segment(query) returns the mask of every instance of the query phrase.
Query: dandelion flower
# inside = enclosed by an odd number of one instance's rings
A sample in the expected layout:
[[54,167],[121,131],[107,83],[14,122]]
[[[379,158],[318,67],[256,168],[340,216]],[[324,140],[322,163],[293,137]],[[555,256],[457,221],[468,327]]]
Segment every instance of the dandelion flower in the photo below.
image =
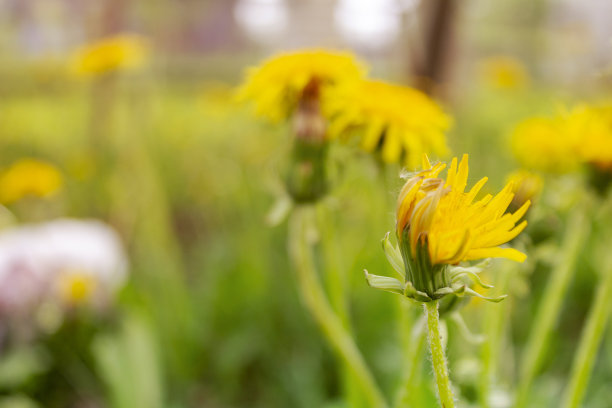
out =
[[249,69],[246,81],[239,90],[238,95],[240,100],[248,100],[254,102],[257,115],[276,122],[286,119],[293,113],[304,90],[313,81],[317,82],[321,88],[344,81],[360,78],[365,73],[365,69],[350,53],[335,52],[319,49],[310,49],[297,52],[280,54],[269,59],[258,67]]
[[574,138],[579,139],[580,141],[578,152],[582,161],[593,165],[600,170],[612,171],[612,106],[604,106],[598,107],[582,106],[575,109],[572,119],[573,122],[567,131],[574,132]]
[[564,121],[553,118],[538,117],[528,119],[518,124],[513,132],[511,142],[513,152],[521,164],[527,169],[538,170],[554,173],[564,173],[576,170],[580,163],[577,153],[579,146],[578,134],[567,132]]
[[520,123],[516,128],[512,137],[513,150],[518,159],[526,167],[556,173],[564,173],[576,170],[582,164],[588,164],[593,165],[601,169],[612,168],[612,110],[606,107],[596,108],[585,105],[579,105],[569,110],[564,110],[549,118],[531,118]]
[[[397,281],[398,292],[421,301],[435,300],[449,294],[481,296],[459,280],[463,275],[476,279],[477,283],[482,284],[476,273],[481,271],[476,267],[466,268],[457,266],[460,262],[491,258],[504,258],[521,262],[527,257],[518,250],[501,246],[516,237],[526,226],[526,221],[518,223],[528,209],[530,202],[525,202],[515,213],[505,213],[513,198],[513,184],[508,184],[495,197],[489,194],[477,200],[478,194],[487,181],[486,177],[477,182],[470,190],[466,191],[468,176],[468,156],[464,155],[460,163],[455,157],[451,163],[446,179],[438,177],[447,165],[440,163],[432,166],[425,155],[422,171],[415,174],[407,180],[399,195],[396,216],[396,234],[400,249],[393,248],[386,237],[384,243],[388,258],[403,278],[404,282]],[[376,278],[382,278],[367,274],[371,286],[377,287]]]
[[481,63],[481,68],[482,76],[488,85],[494,88],[503,89],[515,89],[523,87],[529,82],[529,77],[526,68],[522,62],[514,58],[507,56],[497,56],[484,59]]
[[40,197],[44,198],[52,196],[58,192],[61,188],[63,183],[60,171],[53,165],[44,161],[32,159],[20,159],[6,170],[0,174],[0,202],[6,204],[12,203],[28,196]]
[[348,137],[356,133],[360,136],[362,148],[368,152],[379,151],[384,162],[396,162],[401,161],[414,168],[418,166],[422,153],[432,153],[441,157],[448,153],[444,132],[450,127],[451,120],[433,100],[423,93],[415,89],[374,80],[363,80],[355,82],[345,82],[329,90],[324,102],[323,109],[330,122],[329,130],[329,138]]
[[72,69],[75,74],[82,76],[93,76],[100,75],[120,70],[125,70],[136,69],[142,67],[148,55],[149,48],[147,43],[143,37],[131,34],[124,34],[106,38],[85,46],[78,50],[74,56],[72,62]]

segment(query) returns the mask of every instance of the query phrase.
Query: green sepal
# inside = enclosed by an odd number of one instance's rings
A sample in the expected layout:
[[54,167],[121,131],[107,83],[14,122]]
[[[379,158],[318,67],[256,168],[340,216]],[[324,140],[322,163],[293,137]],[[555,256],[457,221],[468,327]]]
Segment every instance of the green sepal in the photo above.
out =
[[406,278],[404,267],[404,263],[400,252],[397,247],[392,245],[389,239],[390,234],[388,231],[382,241],[383,250],[385,254],[388,261],[396,272],[399,274],[402,279]]
[[404,294],[404,285],[398,280],[394,278],[389,277],[370,274],[367,270],[364,270],[366,281],[370,287],[402,295]]
[[460,272],[456,272],[451,274],[451,282],[454,283],[458,281],[463,277],[468,277],[474,283],[484,288],[489,289],[493,288],[494,286],[489,284],[485,284],[477,274],[471,270],[467,270],[468,268],[464,268],[465,270]]
[[433,300],[433,299],[426,294],[426,293],[416,290],[412,283],[407,281],[405,289],[405,295],[408,297],[421,302],[429,302]]

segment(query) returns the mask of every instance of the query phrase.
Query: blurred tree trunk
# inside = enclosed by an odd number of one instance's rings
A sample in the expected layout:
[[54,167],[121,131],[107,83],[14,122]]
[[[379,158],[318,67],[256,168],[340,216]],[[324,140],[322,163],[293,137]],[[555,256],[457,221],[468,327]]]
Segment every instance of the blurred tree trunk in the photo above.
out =
[[447,77],[452,69],[451,52],[458,8],[457,0],[430,0],[423,3],[422,18],[424,22],[423,45],[422,52],[417,57],[413,65],[413,73],[416,78],[416,86],[428,94],[436,93],[440,85]]

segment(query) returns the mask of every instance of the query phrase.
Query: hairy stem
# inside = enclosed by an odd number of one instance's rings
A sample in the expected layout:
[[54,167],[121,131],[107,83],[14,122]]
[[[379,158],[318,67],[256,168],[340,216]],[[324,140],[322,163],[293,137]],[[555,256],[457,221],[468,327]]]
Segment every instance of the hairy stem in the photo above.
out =
[[386,407],[387,405],[372,376],[361,354],[352,338],[342,322],[334,312],[327,299],[316,273],[311,246],[306,235],[309,220],[308,213],[313,208],[302,206],[296,208],[290,217],[289,244],[289,253],[297,273],[298,282],[303,301],[318,324],[335,352],[345,361],[359,383],[371,407]]
[[424,303],[424,307],[427,318],[428,336],[434,372],[440,401],[442,408],[454,408],[454,402],[444,349],[441,341],[439,320],[438,301],[433,301]]

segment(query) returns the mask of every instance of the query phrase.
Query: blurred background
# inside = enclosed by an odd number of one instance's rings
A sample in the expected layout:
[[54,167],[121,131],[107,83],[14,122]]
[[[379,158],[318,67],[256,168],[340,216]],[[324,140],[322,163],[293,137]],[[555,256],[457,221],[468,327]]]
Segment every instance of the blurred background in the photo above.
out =
[[[470,152],[471,181],[489,175],[491,191],[499,189],[509,172],[517,168],[507,139],[515,124],[526,117],[553,112],[560,103],[607,100],[612,86],[612,2],[605,0],[427,0],[0,0],[0,331],[0,407],[344,407],[339,364],[300,301],[286,253],[286,224],[271,227],[265,220],[279,190],[279,169],[288,150],[289,126],[260,123],[234,96],[247,68],[278,52],[310,46],[350,50],[371,67],[373,77],[417,87],[433,95],[455,119],[448,141],[455,156]],[[391,396],[402,380],[397,299],[368,289],[361,270],[390,274],[379,241],[394,225],[394,200],[401,184],[399,166],[382,167],[363,153],[342,163],[326,216],[335,236],[326,235],[337,249],[333,263],[346,275],[354,336],[384,392]],[[507,394],[516,377],[516,361],[530,325],[522,317],[534,311],[550,268],[550,247],[558,243],[559,219],[549,216],[550,244],[524,265],[514,267],[509,293],[509,320],[500,372],[499,407],[509,406]],[[561,320],[537,382],[533,406],[546,407],[562,389],[593,290],[591,265],[585,258],[585,272],[578,275],[567,296]],[[138,37],[141,56],[131,69],[100,75],[75,68],[75,58],[83,47],[115,34]],[[478,347],[457,339],[448,352],[465,403],[479,407],[474,390],[478,381]],[[608,333],[584,406],[607,408],[612,397],[612,333]],[[424,354],[421,406],[436,406],[428,362]],[[465,306],[465,318],[473,332],[482,330],[482,301]],[[338,147],[334,157],[348,157],[348,147]]]

